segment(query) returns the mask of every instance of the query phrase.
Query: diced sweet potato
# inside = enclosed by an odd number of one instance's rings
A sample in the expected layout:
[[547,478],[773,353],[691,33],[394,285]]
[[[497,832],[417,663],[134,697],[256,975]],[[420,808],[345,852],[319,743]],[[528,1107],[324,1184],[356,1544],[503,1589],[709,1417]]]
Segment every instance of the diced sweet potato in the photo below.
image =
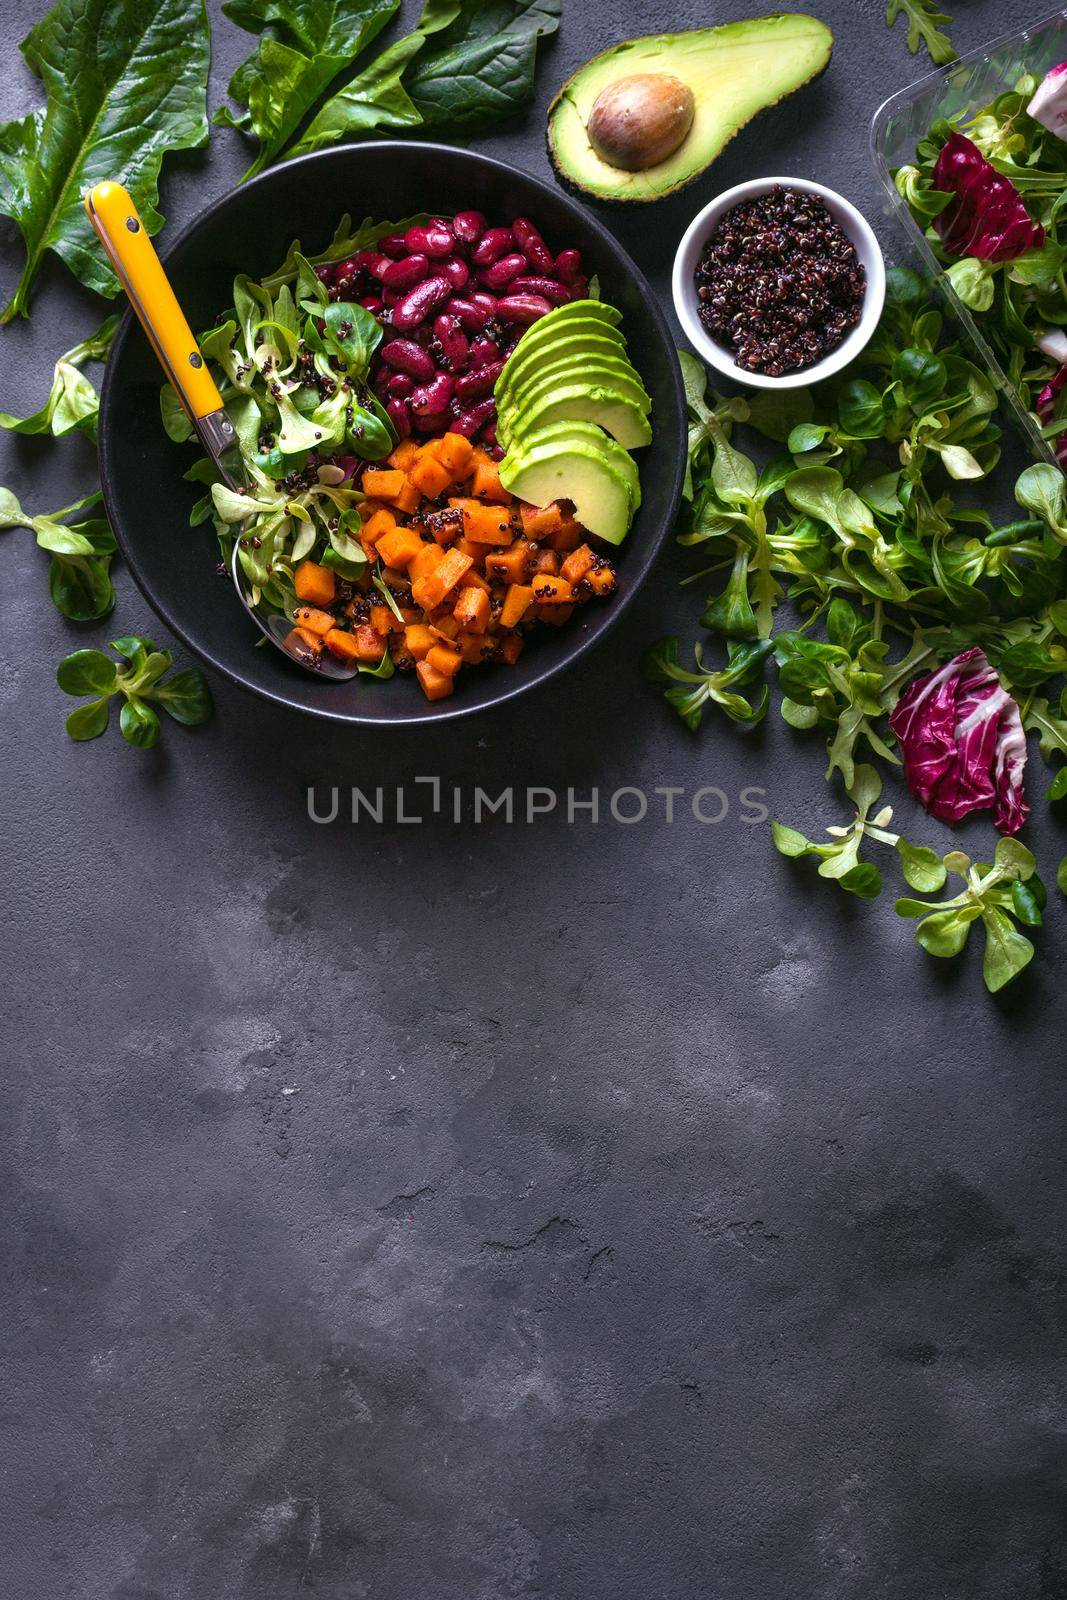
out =
[[407,482],[406,472],[398,469],[367,467],[363,473],[361,481],[363,491],[365,495],[391,502],[402,490]]
[[459,583],[471,566],[471,559],[454,548],[442,554],[434,570],[419,578],[412,585],[413,599],[427,611],[431,611],[443,602],[445,598]]
[[541,605],[569,604],[572,598],[572,589],[570,584],[562,578],[548,574],[537,574],[533,580],[533,589],[534,599]]
[[564,516],[559,527],[550,537],[548,541],[552,548],[558,552],[566,552],[577,548],[584,540],[586,530],[572,516]]
[[424,542],[416,555],[409,565],[408,571],[412,584],[436,570],[444,558],[445,553],[437,544]]
[[369,616],[371,625],[379,636],[386,637],[393,631],[403,631],[403,622],[395,616],[390,607],[383,604],[371,606]]
[[335,625],[335,619],[331,613],[316,608],[309,605],[303,605],[295,608],[294,615],[294,624],[319,636],[325,636]]
[[617,578],[614,569],[607,561],[595,564],[584,575],[584,580],[598,596],[603,596],[612,592],[616,586]]
[[573,585],[580,581],[592,567],[596,558],[592,550],[587,544],[583,544],[565,557],[560,567],[560,575]]
[[475,633],[483,633],[487,630],[490,614],[490,603],[487,589],[465,586],[460,592],[454,611],[454,616],[462,628]]
[[409,438],[399,442],[387,459],[389,467],[406,473],[410,467],[419,455],[420,447],[415,440]]
[[524,642],[522,635],[515,633],[510,633],[503,639],[501,647],[501,655],[507,663],[514,664],[523,650]]
[[575,608],[573,603],[550,604],[539,605],[536,609],[537,620],[551,626],[560,627],[570,620]]
[[423,448],[417,459],[408,469],[408,482],[427,498],[436,500],[453,484],[453,477],[447,466],[433,453],[427,448]]
[[563,515],[557,503],[553,502],[544,508],[523,504],[520,509],[520,514],[523,532],[526,538],[533,540],[545,539],[556,532],[563,522]]
[[[326,635],[324,641],[327,650],[339,660],[350,663],[361,661],[356,633],[333,627]],[[378,647],[380,652],[383,646],[379,639]]]
[[484,451],[476,449],[473,457],[475,465],[471,485],[471,495],[477,499],[507,505],[511,503],[512,497],[507,489],[501,484],[498,464]]
[[323,638],[300,626],[294,626],[284,640],[284,647],[297,657],[307,660],[315,660],[323,651]]
[[507,629],[515,627],[525,614],[533,600],[534,592],[532,586],[520,583],[514,583],[507,589],[500,617],[500,626]]
[[559,558],[553,549],[541,549],[537,553],[532,566],[535,573],[545,574],[555,576],[559,574],[560,568]]
[[454,679],[431,666],[427,660],[418,660],[416,670],[421,687],[428,700],[433,701],[443,699],[452,693],[454,688]]
[[463,435],[452,432],[447,432],[434,441],[431,447],[442,463],[452,475],[453,481],[462,481],[473,468],[474,448],[471,442]]
[[510,513],[499,506],[484,505],[471,497],[449,500],[450,506],[462,510],[464,521],[464,537],[471,542],[501,546],[509,545],[512,541],[515,530]]
[[336,593],[336,579],[333,571],[309,560],[305,560],[298,565],[294,574],[294,588],[298,599],[320,607],[327,607],[333,603]]
[[423,543],[417,531],[411,528],[397,527],[382,535],[375,547],[377,555],[390,567],[403,571],[407,569],[423,548]]
[[393,512],[384,507],[376,510],[370,518],[362,525],[362,540],[374,546],[380,538],[397,527],[397,520]]
[[469,632],[463,632],[458,636],[456,643],[461,653],[464,662],[468,664],[479,664],[491,649],[491,645],[484,634],[480,634]]
[[418,661],[422,660],[435,643],[435,635],[428,624],[419,622],[405,626],[405,646],[412,657]]
[[462,655],[460,651],[442,643],[438,643],[431,648],[424,660],[437,671],[449,677],[454,677],[462,664]]
[[528,557],[532,547],[523,542],[518,542],[505,551],[491,551],[486,557],[486,575],[492,580],[502,581],[506,583],[518,583],[524,581],[528,574]]

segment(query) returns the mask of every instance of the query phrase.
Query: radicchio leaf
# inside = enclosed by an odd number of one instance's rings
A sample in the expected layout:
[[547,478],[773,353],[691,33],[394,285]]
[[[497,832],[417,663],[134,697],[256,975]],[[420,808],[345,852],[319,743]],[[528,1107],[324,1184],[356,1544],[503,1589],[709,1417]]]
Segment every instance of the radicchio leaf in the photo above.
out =
[[1067,141],[1067,61],[1052,68],[1041,82],[1027,107],[1029,116],[1062,140]]
[[1016,834],[1030,815],[1022,781],[1028,751],[1018,705],[1004,688],[982,649],[971,648],[937,670],[914,680],[898,701],[889,721],[902,751],[905,775],[910,789],[933,816],[952,823],[975,810],[992,809],[995,826],[1004,834]]
[[972,141],[956,131],[945,142],[932,173],[934,189],[954,195],[956,200],[932,220],[947,251],[956,257],[971,257],[990,262],[1008,261],[1045,244],[1045,229],[1031,218],[1015,185],[997,171]]
[[[1065,364],[1051,381],[1043,387],[1036,399],[1036,410],[1043,427],[1054,420],[1059,397],[1067,381],[1067,364]],[[1058,461],[1062,466],[1067,467],[1067,430],[1056,439],[1053,447]]]

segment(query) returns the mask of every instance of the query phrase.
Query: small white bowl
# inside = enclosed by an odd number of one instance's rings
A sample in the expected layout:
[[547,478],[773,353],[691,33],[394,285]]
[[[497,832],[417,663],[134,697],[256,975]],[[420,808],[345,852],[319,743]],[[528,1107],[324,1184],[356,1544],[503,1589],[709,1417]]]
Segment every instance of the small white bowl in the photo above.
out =
[[[871,339],[881,315],[885,297],[885,264],[877,238],[865,218],[851,203],[832,190],[814,181],[784,177],[770,177],[742,183],[722,193],[696,215],[679,244],[674,263],[672,285],[676,313],[688,339],[703,359],[734,383],[761,388],[793,388],[814,384],[841,370],[857,357]],[[731,352],[712,338],[699,319],[695,272],[706,243],[724,213],[739,203],[770,191],[775,185],[822,197],[835,221],[849,237],[866,272],[866,290],[860,320],[838,348],[811,366],[776,377],[745,370],[736,363]]]

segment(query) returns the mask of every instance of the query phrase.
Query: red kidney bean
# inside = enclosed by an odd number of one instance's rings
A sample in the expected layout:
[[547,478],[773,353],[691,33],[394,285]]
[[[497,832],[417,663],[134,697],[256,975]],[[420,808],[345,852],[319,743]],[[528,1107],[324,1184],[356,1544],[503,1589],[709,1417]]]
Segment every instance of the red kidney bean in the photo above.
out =
[[458,320],[454,315],[446,312],[438,315],[433,324],[434,335],[440,347],[445,364],[453,372],[463,371],[469,360],[469,341]]
[[496,407],[494,398],[490,396],[472,407],[461,412],[451,424],[451,430],[462,434],[472,440],[489,420],[495,416]]
[[448,277],[454,289],[462,290],[468,282],[470,277],[470,272],[466,263],[459,256],[453,256],[443,262],[441,268],[444,275]]
[[453,219],[451,225],[454,236],[460,243],[469,246],[473,245],[480,239],[486,228],[486,218],[481,212],[474,210],[467,210],[457,214]]
[[335,264],[332,270],[334,280],[345,278],[352,278],[358,275],[365,265],[362,252]]
[[378,248],[381,252],[393,259],[400,259],[409,253],[404,234],[393,234],[380,239]]
[[451,254],[455,244],[455,240],[452,231],[448,225],[440,219],[434,219],[426,225],[418,224],[409,229],[405,235],[405,241],[409,252],[424,254],[432,258],[440,259]]
[[497,442],[486,446],[487,452],[492,459],[498,462],[503,460],[505,455],[505,451]]
[[393,339],[386,343],[380,353],[382,362],[396,371],[404,373],[422,384],[428,382],[433,378],[436,369],[430,355],[414,341],[406,339]]
[[328,286],[334,281],[336,270],[335,264],[325,263],[315,267],[315,273],[319,280]]
[[581,275],[582,269],[581,253],[574,249],[565,249],[556,257],[554,267],[555,275],[568,285]]
[[551,273],[554,269],[554,259],[538,229],[527,218],[517,218],[511,225],[517,245],[541,274]]
[[497,298],[493,294],[481,289],[468,291],[466,298],[472,303],[484,310],[489,317],[495,316],[497,308]]
[[455,385],[455,394],[465,404],[480,399],[492,393],[497,380],[504,368],[504,362],[498,360],[475,371],[469,372],[457,378]]
[[372,379],[372,387],[378,396],[383,402],[389,398],[388,385],[391,375],[387,367],[381,366]]
[[580,276],[568,285],[571,295],[571,300],[581,300],[588,297],[589,279],[584,276]]
[[378,316],[384,308],[384,302],[380,297],[372,295],[362,297],[359,301],[359,304],[373,315]]
[[452,297],[448,302],[446,311],[454,317],[467,332],[475,332],[483,328],[489,319],[491,312],[468,298]]
[[396,306],[393,313],[393,324],[399,331],[406,332],[418,326],[445,300],[451,295],[452,287],[448,279],[442,275],[437,274],[425,279],[410,290]]
[[422,254],[412,254],[398,260],[391,261],[382,274],[382,283],[390,289],[407,289],[422,281],[429,273],[429,258]]
[[386,385],[386,392],[390,398],[407,399],[411,394],[415,386],[413,379],[405,372],[393,372],[388,378]]
[[470,348],[470,368],[475,370],[500,360],[501,354],[499,346],[493,339],[483,336],[472,341]]
[[433,340],[432,329],[428,322],[421,325],[414,332],[411,336],[415,343],[425,350],[429,350]]
[[552,308],[547,299],[537,294],[515,294],[504,297],[498,302],[497,315],[505,322],[529,325],[548,313]]
[[483,428],[481,438],[486,447],[491,447],[497,445],[497,436],[495,418],[486,423]]
[[360,252],[367,258],[361,263],[369,274],[381,281],[384,277],[391,264],[390,258],[379,251]]
[[454,380],[448,373],[438,372],[431,382],[415,388],[410,399],[411,410],[416,417],[425,418],[431,415],[437,415],[446,411],[454,391]]
[[387,413],[400,439],[408,438],[412,431],[412,421],[410,412],[407,402],[400,398],[391,398],[386,405]]
[[486,230],[471,251],[470,259],[476,267],[487,267],[513,249],[515,241],[512,229],[504,227],[494,227]]
[[420,433],[427,436],[437,436],[451,429],[452,424],[450,411],[445,411],[413,418],[415,429]]
[[525,256],[519,253],[509,253],[479,273],[480,281],[491,291],[498,291],[507,287],[513,279],[526,273],[528,269],[528,263]]
[[514,294],[518,293],[539,295],[556,305],[568,303],[571,298],[571,292],[569,288],[553,279],[537,276],[515,278],[509,286],[509,293]]

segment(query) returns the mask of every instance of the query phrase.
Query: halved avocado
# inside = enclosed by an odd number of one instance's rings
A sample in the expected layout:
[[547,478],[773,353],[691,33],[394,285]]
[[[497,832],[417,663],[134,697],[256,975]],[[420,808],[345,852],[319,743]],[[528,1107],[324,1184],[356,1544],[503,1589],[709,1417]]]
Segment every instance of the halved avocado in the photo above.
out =
[[501,442],[507,449],[513,442],[521,448],[526,439],[549,425],[564,421],[586,421],[598,425],[628,451],[651,443],[651,430],[646,411],[632,400],[609,387],[591,386],[575,373],[573,381],[539,392],[534,404],[498,415],[498,430]]
[[593,58],[569,79],[549,108],[548,149],[561,180],[585,194],[609,201],[651,201],[673,192],[701,174],[745,123],[822,73],[830,62],[834,39],[829,27],[804,13],[737,21],[716,27],[628,40]]
[[529,377],[520,379],[501,404],[498,395],[498,411],[512,421],[516,415],[544,397],[551,390],[571,381],[580,382],[588,389],[594,386],[608,388],[633,402],[636,407],[647,414],[651,407],[651,401],[637,373],[628,360],[599,355],[585,357],[578,366],[568,353],[543,367],[533,367]]
[[614,544],[621,543],[629,528],[635,506],[628,477],[616,466],[620,456],[636,474],[631,458],[599,429],[584,423],[559,424],[531,436],[525,449],[509,451],[500,464],[501,481],[515,496],[541,507],[561,498],[573,502],[577,518],[590,532]]

